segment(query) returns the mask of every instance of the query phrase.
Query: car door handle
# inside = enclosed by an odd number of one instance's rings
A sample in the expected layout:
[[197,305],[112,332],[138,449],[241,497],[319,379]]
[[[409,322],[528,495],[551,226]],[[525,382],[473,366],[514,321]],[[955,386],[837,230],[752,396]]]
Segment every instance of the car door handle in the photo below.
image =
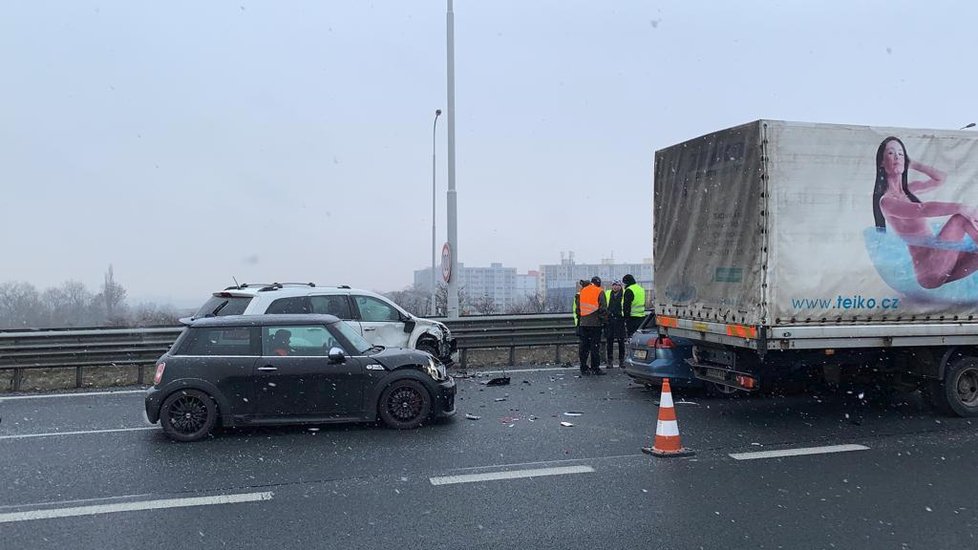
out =
[[264,366],[262,367],[258,367],[257,371],[275,371],[279,370],[275,367],[271,366]]
[[363,329],[365,332],[374,331],[376,330],[376,327],[368,327]]

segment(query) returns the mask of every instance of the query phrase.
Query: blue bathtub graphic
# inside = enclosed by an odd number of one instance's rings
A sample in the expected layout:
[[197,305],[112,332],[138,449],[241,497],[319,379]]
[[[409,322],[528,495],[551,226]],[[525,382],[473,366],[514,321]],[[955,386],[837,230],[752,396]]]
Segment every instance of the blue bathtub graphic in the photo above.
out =
[[[923,301],[959,304],[978,304],[978,274],[947,283],[938,288],[928,289],[921,287],[917,281],[907,243],[903,238],[891,232],[881,231],[874,227],[864,229],[864,239],[868,254],[879,275],[891,288],[905,296],[915,298]],[[946,249],[978,254],[978,245],[968,236],[962,241],[954,242],[940,241],[935,238],[914,242],[914,246],[921,246]],[[941,229],[939,223],[935,230]]]

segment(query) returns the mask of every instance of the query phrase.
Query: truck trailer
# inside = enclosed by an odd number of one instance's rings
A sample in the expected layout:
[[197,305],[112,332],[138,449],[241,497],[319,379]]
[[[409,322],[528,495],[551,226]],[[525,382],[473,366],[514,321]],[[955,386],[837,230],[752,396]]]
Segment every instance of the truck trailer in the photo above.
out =
[[758,391],[783,379],[802,378],[817,374],[836,381],[847,376],[874,376],[877,382],[921,390],[940,411],[961,416],[978,416],[978,144],[978,135],[972,132],[760,120],[695,138],[655,152],[653,210],[654,306],[660,333],[694,340],[692,364],[697,378],[746,391]]

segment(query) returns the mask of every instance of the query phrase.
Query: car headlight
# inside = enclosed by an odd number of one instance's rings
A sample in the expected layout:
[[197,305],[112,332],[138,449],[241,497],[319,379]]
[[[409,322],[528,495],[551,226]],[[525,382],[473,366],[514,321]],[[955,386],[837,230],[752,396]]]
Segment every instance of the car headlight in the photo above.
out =
[[447,379],[447,372],[443,364],[437,362],[434,358],[429,355],[427,364],[424,369],[431,378],[437,381],[443,381]]

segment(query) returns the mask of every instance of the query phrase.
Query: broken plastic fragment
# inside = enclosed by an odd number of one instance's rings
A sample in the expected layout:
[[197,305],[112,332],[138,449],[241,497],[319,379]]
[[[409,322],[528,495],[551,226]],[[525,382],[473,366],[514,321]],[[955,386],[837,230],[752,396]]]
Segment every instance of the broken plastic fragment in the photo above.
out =
[[499,377],[490,379],[486,383],[487,386],[501,386],[510,384],[510,377],[506,376],[507,377]]
[[466,413],[465,418],[471,420],[477,420],[481,419],[481,416],[475,415],[468,413]]
[[564,421],[563,421],[559,424],[563,427],[572,427],[575,425],[572,423]]
[[569,411],[564,413],[563,412],[564,416],[573,417],[577,417],[582,416],[582,412],[571,411]]

